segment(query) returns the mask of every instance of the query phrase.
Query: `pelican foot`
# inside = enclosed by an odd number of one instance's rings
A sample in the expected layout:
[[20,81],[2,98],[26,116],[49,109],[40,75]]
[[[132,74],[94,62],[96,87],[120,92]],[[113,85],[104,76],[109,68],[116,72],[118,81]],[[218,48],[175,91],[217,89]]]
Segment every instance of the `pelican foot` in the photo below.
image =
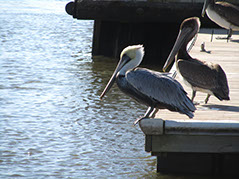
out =
[[200,102],[197,102],[193,101],[193,104],[196,105],[200,105]]
[[146,118],[148,118],[144,116],[144,117],[139,118],[134,121],[134,126],[141,120]]
[[230,38],[226,37],[216,37],[217,40],[227,40],[227,42],[232,39],[229,37]]

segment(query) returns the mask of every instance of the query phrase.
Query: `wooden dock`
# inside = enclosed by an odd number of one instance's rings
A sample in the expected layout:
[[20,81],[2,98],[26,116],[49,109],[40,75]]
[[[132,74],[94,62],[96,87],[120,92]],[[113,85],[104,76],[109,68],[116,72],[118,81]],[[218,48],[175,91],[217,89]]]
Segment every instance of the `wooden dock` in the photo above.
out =
[[[197,107],[194,118],[190,119],[183,115],[165,110],[160,110],[155,119],[147,119],[140,121],[140,127],[146,136],[145,147],[146,151],[157,157],[157,171],[163,173],[187,173],[211,175],[218,175],[222,176],[235,175],[239,176],[239,89],[239,33],[232,35],[232,41],[228,42],[225,40],[217,40],[216,37],[226,37],[226,30],[222,29],[216,29],[211,43],[211,33],[212,29],[201,29],[195,45],[190,53],[192,57],[211,62],[220,64],[224,70],[227,76],[230,90],[230,101],[220,101],[214,96],[210,97],[208,104],[203,104],[206,97],[205,93],[198,92],[195,101],[200,103]],[[181,79],[177,76],[178,81],[182,84],[190,97],[192,93],[191,89],[183,84]],[[200,52],[201,45],[204,41],[206,52]]]
[[[147,52],[144,57],[143,64],[156,64],[162,67],[170,51],[177,36],[181,22],[186,18],[194,16],[199,16],[200,18],[204,0],[141,0],[137,1],[133,0],[96,0],[92,1],[78,0],[73,1],[75,2],[71,2],[66,5],[66,12],[74,18],[81,20],[83,19],[90,20],[94,20],[94,29],[92,49],[92,56],[103,56],[110,57],[114,59],[118,59],[120,52],[129,45],[140,44],[144,44],[145,49]],[[203,25],[215,25],[206,17],[201,19]]]
[[[197,110],[193,119],[188,119],[186,116],[164,110],[158,112],[157,119],[147,119],[140,121],[140,126],[146,137],[145,146],[146,151],[157,157],[157,171],[163,173],[190,173],[216,175],[239,175],[239,77],[239,35],[234,33],[232,37],[232,41],[227,43],[226,40],[216,40],[217,35],[226,37],[226,31],[222,29],[216,30],[211,43],[211,30],[207,29],[201,29],[195,45],[190,54],[199,59],[219,63],[227,74],[230,90],[230,101],[219,101],[215,97],[211,97],[208,104],[203,104],[206,94],[198,92],[195,101],[200,102],[197,106]],[[94,20],[94,29],[92,51],[93,56],[101,55],[118,59],[120,53],[126,46],[134,44],[143,44],[146,52],[143,62],[149,64],[155,64],[162,67],[168,56],[172,48],[178,33],[181,22],[186,18],[196,16],[201,18],[201,12],[204,0],[145,0],[141,1],[125,0],[110,0],[106,1],[98,0],[93,1],[79,0],[75,0],[66,5],[66,12],[74,18],[81,19],[90,19]],[[203,27],[218,27],[206,17],[200,19]],[[201,45],[204,41],[206,52],[200,52]],[[190,97],[192,90],[184,86]],[[232,3],[238,4],[238,0],[231,0]]]

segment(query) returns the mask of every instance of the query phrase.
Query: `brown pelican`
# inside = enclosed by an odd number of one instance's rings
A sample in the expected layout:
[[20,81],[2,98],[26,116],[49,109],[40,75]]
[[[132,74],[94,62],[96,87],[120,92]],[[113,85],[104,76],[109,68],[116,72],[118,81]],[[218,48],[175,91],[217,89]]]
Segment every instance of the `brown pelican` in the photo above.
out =
[[191,100],[193,101],[196,95],[196,91],[204,92],[208,94],[204,102],[207,103],[209,99],[210,95],[214,95],[220,100],[229,100],[229,90],[226,75],[223,70],[219,64],[207,63],[207,62],[192,58],[188,53],[186,49],[188,42],[198,33],[200,26],[200,21],[198,17],[193,17],[184,20],[181,25],[179,33],[173,48],[163,68],[164,72],[171,63],[172,63],[176,54],[177,54],[176,59],[175,58],[177,70],[181,75],[188,86],[189,85],[193,91]]
[[206,12],[209,18],[217,24],[222,27],[229,30],[229,33],[227,39],[230,39],[233,30],[238,32],[239,28],[239,7],[236,6],[232,4],[225,2],[215,2],[215,0],[205,0],[202,12],[202,17],[204,17],[205,13]]
[[154,117],[155,113],[160,109],[167,109],[171,111],[176,111],[180,113],[185,114],[191,119],[194,115],[193,113],[196,109],[192,101],[188,98],[186,93],[181,85],[174,79],[166,75],[159,72],[154,71],[143,68],[136,68],[141,62],[143,58],[144,54],[144,49],[142,45],[127,46],[121,53],[119,62],[112,76],[100,97],[101,100],[112,86],[115,81],[120,89],[125,93],[137,101],[150,107],[148,109],[143,117],[135,121],[135,125],[141,119],[150,117]]

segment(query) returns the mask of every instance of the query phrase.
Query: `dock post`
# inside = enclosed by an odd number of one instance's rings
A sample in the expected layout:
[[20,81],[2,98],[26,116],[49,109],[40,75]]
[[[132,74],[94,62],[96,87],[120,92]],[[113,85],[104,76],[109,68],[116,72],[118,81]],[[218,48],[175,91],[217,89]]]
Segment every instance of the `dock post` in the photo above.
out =
[[164,153],[157,154],[157,171],[158,173],[167,174],[173,173],[177,174],[181,174],[185,173],[190,174],[211,175],[214,173],[213,168],[213,160],[210,154],[204,153],[206,154],[200,153],[172,153],[162,152]]
[[135,23],[121,22],[116,22],[99,20],[95,20],[94,25],[93,44],[92,51],[92,55],[95,56],[101,55],[118,59],[121,51],[127,46],[130,45],[143,44],[145,48],[145,55],[143,63],[160,65],[162,67],[168,56],[178,34],[179,24],[175,23],[143,23],[139,22]]

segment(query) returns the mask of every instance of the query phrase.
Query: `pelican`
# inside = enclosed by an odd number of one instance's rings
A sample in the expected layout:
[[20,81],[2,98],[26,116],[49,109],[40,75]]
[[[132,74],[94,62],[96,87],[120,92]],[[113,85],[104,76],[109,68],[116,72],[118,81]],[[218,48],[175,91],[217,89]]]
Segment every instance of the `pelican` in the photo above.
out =
[[193,91],[191,100],[193,101],[196,95],[196,91],[200,91],[208,94],[205,100],[205,105],[208,101],[210,96],[213,95],[220,100],[229,100],[229,91],[226,74],[225,73],[219,64],[208,63],[191,57],[188,53],[186,49],[188,42],[198,33],[200,26],[200,21],[198,17],[193,17],[184,20],[181,25],[179,33],[175,43],[171,52],[167,60],[164,65],[163,70],[165,71],[168,67],[174,60],[175,55],[177,54],[176,58],[175,58],[177,70],[182,77],[186,84],[190,86]]
[[165,74],[147,69],[137,67],[141,62],[143,58],[144,54],[144,46],[140,45],[127,46],[122,52],[121,51],[120,60],[113,74],[104,90],[99,98],[102,99],[116,81],[117,84],[120,90],[137,101],[148,106],[148,109],[143,117],[136,120],[134,123],[135,125],[141,119],[150,117],[154,117],[158,109],[167,109],[171,111],[175,111],[186,115],[190,118],[193,118],[194,114],[193,113],[196,109],[192,101],[188,98],[186,93],[180,83]]
[[239,29],[239,7],[236,6],[232,4],[225,2],[215,2],[215,0],[205,0],[202,12],[202,17],[204,17],[205,13],[206,12],[209,18],[217,24],[222,27],[229,30],[228,36],[227,39],[230,39],[231,36],[233,31],[238,31]]

